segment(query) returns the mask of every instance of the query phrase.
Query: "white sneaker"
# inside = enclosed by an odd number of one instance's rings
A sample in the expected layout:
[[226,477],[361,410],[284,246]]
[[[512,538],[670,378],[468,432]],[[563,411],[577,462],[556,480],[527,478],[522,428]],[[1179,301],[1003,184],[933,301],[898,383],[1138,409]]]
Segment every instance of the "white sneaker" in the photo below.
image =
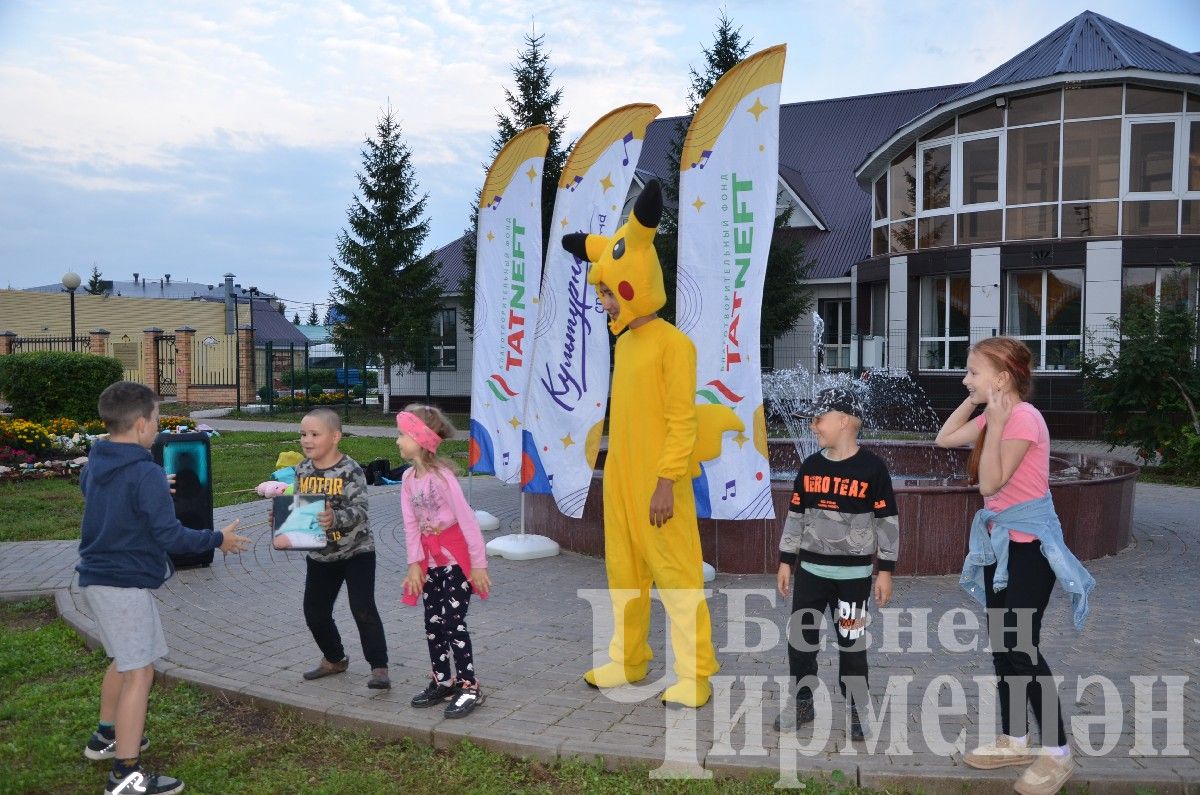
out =
[[1076,766],[1070,754],[1063,756],[1043,752],[1022,774],[1015,784],[1014,789],[1022,795],[1055,795],[1074,774]]
[[964,762],[973,768],[989,770],[1008,766],[1025,765],[1034,761],[1034,755],[1025,744],[1016,744],[1013,738],[1001,733],[993,744],[977,747],[964,755]]

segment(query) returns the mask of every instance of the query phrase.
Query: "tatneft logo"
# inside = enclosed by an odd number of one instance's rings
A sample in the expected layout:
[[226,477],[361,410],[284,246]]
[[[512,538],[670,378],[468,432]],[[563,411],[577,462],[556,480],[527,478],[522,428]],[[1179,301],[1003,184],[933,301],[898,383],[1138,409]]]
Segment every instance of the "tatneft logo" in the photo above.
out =
[[745,298],[737,292],[746,287],[746,275],[752,263],[754,213],[748,207],[744,197],[740,199],[739,194],[753,192],[753,180],[739,180],[734,172],[728,182],[722,177],[722,200],[724,209],[732,208],[734,269],[736,269],[731,299],[727,299],[728,321],[725,350],[725,367],[727,371],[744,360],[738,332]]
[[507,324],[507,354],[505,362],[506,371],[521,366],[523,362],[523,342],[525,334],[526,313],[525,294],[526,290],[525,277],[525,253],[522,246],[522,241],[526,228],[518,225],[515,219],[509,219],[510,261],[510,293]]

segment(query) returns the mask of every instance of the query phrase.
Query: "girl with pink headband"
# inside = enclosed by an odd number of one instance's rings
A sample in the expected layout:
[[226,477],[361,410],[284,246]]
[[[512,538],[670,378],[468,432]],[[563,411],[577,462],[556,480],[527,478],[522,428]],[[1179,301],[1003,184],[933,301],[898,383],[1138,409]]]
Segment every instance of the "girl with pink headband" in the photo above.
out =
[[413,707],[428,708],[449,700],[444,713],[446,718],[462,718],[484,701],[474,669],[471,639],[465,622],[472,592],[486,599],[491,586],[481,531],[473,510],[467,503],[451,463],[436,454],[442,440],[453,436],[456,430],[443,413],[435,407],[413,404],[397,415],[397,445],[402,456],[413,464],[401,479],[401,501],[409,566],[404,583],[404,601],[413,606],[423,594],[426,635],[432,668],[430,684],[410,701]]

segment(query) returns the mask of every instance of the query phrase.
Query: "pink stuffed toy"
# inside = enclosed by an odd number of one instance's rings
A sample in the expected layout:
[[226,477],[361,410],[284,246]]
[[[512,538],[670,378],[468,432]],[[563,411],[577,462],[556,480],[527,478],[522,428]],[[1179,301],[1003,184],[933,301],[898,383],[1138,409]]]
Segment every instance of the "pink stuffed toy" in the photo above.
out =
[[271,480],[260,483],[255,489],[256,493],[260,496],[269,498],[277,496],[281,496],[292,493],[292,485],[278,481]]

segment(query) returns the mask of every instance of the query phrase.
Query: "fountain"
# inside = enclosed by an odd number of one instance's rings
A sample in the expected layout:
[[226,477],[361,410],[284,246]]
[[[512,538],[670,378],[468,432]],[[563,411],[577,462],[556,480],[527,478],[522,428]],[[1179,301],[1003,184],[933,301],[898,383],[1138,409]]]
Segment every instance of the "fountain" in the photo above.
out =
[[[827,373],[818,368],[816,374],[800,368],[763,373],[763,389],[770,440],[768,447],[776,519],[744,521],[700,519],[699,526],[704,558],[723,573],[774,573],[778,565],[778,542],[798,465],[817,448],[807,420],[795,416],[796,409],[819,391],[834,385],[855,390],[865,408],[863,443],[887,462],[893,481],[901,523],[901,546],[896,573],[902,575],[959,574],[966,551],[971,517],[983,504],[976,488],[966,484],[967,449],[939,449],[931,441],[941,424],[921,389],[905,372],[874,370],[857,377],[845,372]],[[1113,554],[1128,546],[1137,466],[1109,457],[1052,451],[1050,463],[1051,490],[1067,543],[1081,561]],[[550,495],[528,494],[526,498],[528,524],[569,550],[595,555],[603,555],[602,471],[597,469],[581,519],[563,517]],[[870,439],[885,428],[890,436],[912,437],[904,440]],[[814,334],[814,360],[820,341],[820,333]],[[603,449],[597,466],[602,467]]]

